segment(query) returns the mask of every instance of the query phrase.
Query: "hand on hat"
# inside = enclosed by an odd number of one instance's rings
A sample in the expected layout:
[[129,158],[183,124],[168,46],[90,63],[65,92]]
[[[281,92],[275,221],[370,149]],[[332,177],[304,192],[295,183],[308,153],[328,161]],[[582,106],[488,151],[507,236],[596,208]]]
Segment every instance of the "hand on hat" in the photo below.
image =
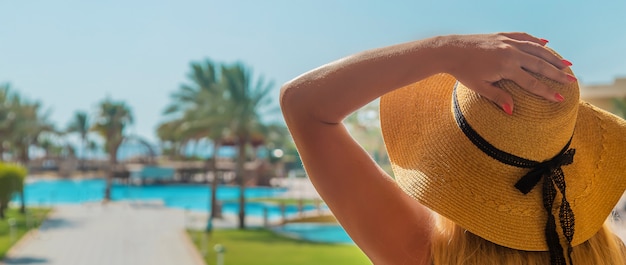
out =
[[547,41],[524,33],[499,33],[497,34],[463,35],[446,36],[443,44],[450,59],[454,60],[447,71],[465,85],[494,102],[510,115],[512,114],[514,103],[511,95],[495,86],[494,83],[502,79],[512,80],[525,89],[532,93],[554,102],[559,102],[565,99],[554,90],[542,83],[527,71],[536,73],[562,83],[576,82],[576,78],[562,70],[572,65],[569,61],[560,58],[544,47]]

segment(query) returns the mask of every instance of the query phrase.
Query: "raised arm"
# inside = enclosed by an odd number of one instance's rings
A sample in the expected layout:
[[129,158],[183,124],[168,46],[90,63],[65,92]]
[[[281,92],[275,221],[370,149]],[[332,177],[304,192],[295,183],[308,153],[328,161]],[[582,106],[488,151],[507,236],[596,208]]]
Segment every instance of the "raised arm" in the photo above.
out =
[[431,223],[429,210],[402,192],[395,183],[350,136],[341,121],[349,114],[385,93],[420,80],[437,73],[449,73],[465,84],[493,101],[509,114],[515,109],[511,96],[491,84],[501,79],[511,79],[532,92],[553,101],[561,100],[557,94],[540,83],[523,69],[539,73],[561,82],[570,82],[572,77],[560,70],[568,65],[544,48],[544,41],[523,33],[452,36],[438,37],[366,51],[339,60],[320,67],[298,77],[284,85],[281,91],[281,105],[285,119],[296,144],[309,177],[338,220],[357,244],[375,264],[429,264]]

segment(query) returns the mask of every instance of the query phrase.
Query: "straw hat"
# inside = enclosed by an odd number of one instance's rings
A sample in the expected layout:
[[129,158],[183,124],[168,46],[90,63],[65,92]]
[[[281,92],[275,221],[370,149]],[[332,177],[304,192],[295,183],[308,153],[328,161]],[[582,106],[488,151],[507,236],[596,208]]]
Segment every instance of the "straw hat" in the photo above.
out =
[[380,105],[382,131],[397,182],[404,191],[426,206],[482,238],[503,246],[521,250],[558,252],[560,245],[569,250],[591,238],[601,227],[626,188],[626,121],[580,100],[578,83],[561,84],[543,77],[536,76],[563,95],[565,100],[559,103],[550,102],[530,93],[508,80],[499,81],[496,85],[512,94],[515,104],[513,115],[508,115],[493,103],[466,87],[447,74],[438,74],[385,95],[381,98]]

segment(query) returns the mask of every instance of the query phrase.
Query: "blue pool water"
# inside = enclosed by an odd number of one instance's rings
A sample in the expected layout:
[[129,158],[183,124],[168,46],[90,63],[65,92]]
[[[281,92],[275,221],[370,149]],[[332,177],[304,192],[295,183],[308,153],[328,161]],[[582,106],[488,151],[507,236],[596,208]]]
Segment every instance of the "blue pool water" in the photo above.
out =
[[296,238],[315,242],[334,243],[339,243],[352,244],[353,242],[346,232],[341,226],[333,224],[305,223],[291,223],[274,229],[277,233]]
[[[211,192],[208,185],[160,185],[134,186],[114,184],[112,188],[112,200],[129,200],[144,201],[159,200],[164,202],[165,206],[196,211],[208,211],[210,207],[209,200]],[[105,184],[104,179],[93,179],[89,180],[41,180],[26,184],[25,199],[27,205],[40,205],[73,204],[99,201],[103,199]],[[218,200],[224,201],[222,208],[224,213],[238,214],[239,209],[239,203],[227,201],[237,201],[240,192],[239,187],[231,186],[219,186],[217,193]],[[278,205],[255,202],[247,202],[246,207],[247,214],[255,216],[262,216],[266,210],[269,218],[281,218],[281,211]],[[286,191],[284,188],[251,187],[245,190],[246,198],[275,197]],[[292,205],[286,207],[285,211],[288,216],[298,212],[298,208]],[[304,210],[312,210],[313,206],[307,205]]]
[[[112,188],[112,200],[150,201],[157,200],[161,201],[168,207],[197,211],[208,212],[210,207],[209,200],[211,192],[208,185],[160,185],[134,186],[114,184]],[[25,199],[27,205],[44,206],[63,204],[75,204],[102,201],[106,182],[102,179],[92,179],[90,180],[41,180],[25,184]],[[297,238],[316,242],[339,243],[352,243],[352,241],[343,229],[338,225],[332,225],[309,223],[288,224],[277,229],[276,232]],[[236,201],[239,197],[240,188],[232,186],[219,186],[217,193],[218,200],[223,201],[222,212],[226,214],[237,214],[239,210],[239,205]],[[270,219],[281,218],[282,213],[279,205],[256,202],[247,202],[246,211],[248,215],[260,217],[267,213]],[[274,197],[286,192],[286,189],[280,188],[251,187],[246,189],[245,194],[247,198]],[[299,213],[298,207],[292,205],[286,207],[285,213],[288,217]],[[304,210],[313,210],[313,206],[307,205]],[[18,203],[18,197],[13,200]]]

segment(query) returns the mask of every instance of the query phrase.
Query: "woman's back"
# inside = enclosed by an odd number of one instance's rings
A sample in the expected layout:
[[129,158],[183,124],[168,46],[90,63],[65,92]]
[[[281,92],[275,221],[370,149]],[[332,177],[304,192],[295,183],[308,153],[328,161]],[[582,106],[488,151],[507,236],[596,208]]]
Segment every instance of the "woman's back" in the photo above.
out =
[[[532,258],[539,263],[565,264],[575,260],[587,264],[587,258],[604,260],[608,265],[623,257],[623,246],[601,226],[626,186],[626,164],[620,161],[626,154],[626,122],[578,101],[577,81],[568,68],[571,64],[544,48],[545,41],[523,33],[498,34],[437,37],[363,52],[318,68],[285,84],[281,92],[281,107],[310,179],[342,225],[361,249],[377,264],[433,264],[515,264],[528,264]],[[352,112],[381,95],[381,124],[396,180],[388,176],[350,136],[341,121]],[[452,219],[444,230],[434,222],[431,210]]]

